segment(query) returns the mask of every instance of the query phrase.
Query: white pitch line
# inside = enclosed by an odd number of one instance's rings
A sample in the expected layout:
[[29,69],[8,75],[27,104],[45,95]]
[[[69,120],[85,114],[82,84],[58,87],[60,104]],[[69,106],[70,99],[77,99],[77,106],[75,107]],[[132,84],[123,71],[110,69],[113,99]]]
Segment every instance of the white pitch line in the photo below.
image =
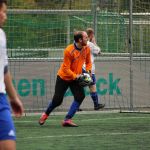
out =
[[[85,122],[90,121],[94,121],[101,120],[101,121],[105,120],[103,121],[108,120],[113,120],[126,119],[144,119],[145,118],[150,119],[150,117],[119,117],[115,118],[109,118],[95,119],[79,119],[75,121],[79,121],[84,122],[85,120]],[[28,121],[30,120],[24,121],[16,121],[16,120],[13,122],[18,123],[28,123],[37,122],[35,121]],[[56,120],[52,119],[53,120],[49,119],[45,122],[59,121],[55,119]],[[38,120],[37,119],[37,121],[38,121]]]
[[44,136],[28,137],[18,138],[18,140],[26,139],[24,140],[29,139],[36,139],[51,138],[60,138],[75,137],[83,137],[98,136],[108,136],[123,135],[137,135],[141,134],[139,135],[144,134],[150,134],[150,132],[131,132],[133,133],[125,132],[115,132],[113,133],[107,133],[93,134],[83,134],[69,135],[54,135]]

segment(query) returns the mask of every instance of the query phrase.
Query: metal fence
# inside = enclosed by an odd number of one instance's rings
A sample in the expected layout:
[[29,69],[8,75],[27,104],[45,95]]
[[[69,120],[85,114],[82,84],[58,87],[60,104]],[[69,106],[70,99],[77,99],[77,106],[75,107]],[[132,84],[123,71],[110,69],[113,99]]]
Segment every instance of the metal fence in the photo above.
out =
[[[97,92],[98,90],[99,97],[106,105],[105,109],[134,110],[148,110],[150,107],[150,61],[150,41],[149,43],[150,35],[150,5],[148,1],[136,0],[125,1],[117,0],[113,1],[91,0],[73,1],[61,1],[56,4],[55,1],[44,1],[39,4],[32,1],[29,2],[11,3],[8,13],[8,21],[5,27],[8,40],[8,53],[10,60],[10,68],[14,78],[14,84],[25,105],[26,110],[31,111],[35,110],[40,111],[44,109],[49,101],[53,96],[56,74],[62,60],[63,50],[68,44],[73,42],[73,34],[75,30],[84,30],[88,27],[94,27],[97,43],[101,48],[103,53],[102,56],[96,58]],[[56,110],[66,110],[73,99],[69,89],[65,96],[63,105]],[[93,108],[88,89],[85,90],[87,96],[82,105],[83,108],[89,110]]]

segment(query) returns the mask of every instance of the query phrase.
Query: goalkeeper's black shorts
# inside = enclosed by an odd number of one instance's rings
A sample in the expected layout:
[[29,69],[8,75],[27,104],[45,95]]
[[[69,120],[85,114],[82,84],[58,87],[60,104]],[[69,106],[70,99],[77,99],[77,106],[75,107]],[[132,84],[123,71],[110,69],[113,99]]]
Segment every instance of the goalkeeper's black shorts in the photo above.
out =
[[85,97],[84,88],[80,86],[79,86],[78,82],[74,80],[70,81],[67,81],[62,79],[58,76],[57,76],[55,88],[55,92],[53,97],[52,102],[54,105],[59,106],[62,102],[65,94],[68,88],[70,88],[71,91],[73,95],[75,100],[80,103],[82,103],[82,102]]

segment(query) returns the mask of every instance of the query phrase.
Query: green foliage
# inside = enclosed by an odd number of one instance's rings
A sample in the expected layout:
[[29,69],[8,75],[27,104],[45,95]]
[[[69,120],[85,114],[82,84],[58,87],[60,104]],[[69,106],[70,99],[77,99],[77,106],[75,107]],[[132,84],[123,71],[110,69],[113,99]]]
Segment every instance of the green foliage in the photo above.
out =
[[36,2],[35,4],[34,0],[8,0],[8,7],[11,9],[28,9],[33,8],[31,9],[36,8]]
[[[92,2],[96,1],[97,7],[101,10],[107,10],[112,12],[113,11],[120,9],[121,12],[125,12],[124,11],[128,12],[129,10],[129,5],[130,1],[128,0],[81,0],[43,0],[8,0],[8,4],[9,8],[20,8],[25,9],[30,8],[35,9],[39,8],[44,9],[91,9]],[[133,0],[133,12],[149,12],[150,6],[149,0]]]
[[[8,0],[8,4],[9,8],[19,8],[26,9],[28,8],[37,9],[41,8],[39,9],[90,9],[91,5],[91,0],[81,0],[83,1],[77,0],[68,0],[70,1],[66,0],[25,0],[27,1],[21,0]],[[82,4],[87,4],[85,5]]]
[[[63,33],[65,32],[64,27],[66,26],[66,22],[63,20],[65,17],[62,18],[62,16],[56,15],[23,15],[19,14],[21,15],[11,15],[7,17],[9,18],[7,24],[6,29],[8,40],[8,48],[44,48],[55,47],[57,44],[57,48],[58,47],[64,46],[64,40],[66,35],[61,33]],[[60,35],[61,34],[61,37],[59,37]],[[59,21],[59,22],[57,21],[58,19]],[[11,29],[11,33],[10,31]]]
[[[93,27],[94,15],[91,11],[91,15],[83,14],[75,14],[70,15],[57,13],[53,14],[9,14],[7,23],[5,29],[7,34],[8,42],[8,48],[13,49],[26,49],[56,48],[65,48],[69,41],[71,44],[73,41],[73,34],[74,30],[84,30],[88,27]],[[105,52],[127,52],[126,48],[128,41],[128,26],[126,22],[129,18],[119,14],[123,12],[129,12],[129,1],[123,0],[97,0],[96,7],[98,11],[97,18],[97,43],[101,48]],[[49,10],[54,9],[62,10],[63,9],[80,9],[84,10],[93,8],[93,4],[96,0],[68,0],[70,1],[62,0],[25,0],[9,0],[8,5],[10,9],[47,9]],[[134,25],[133,32],[133,52],[140,52],[141,48],[141,43],[143,46],[143,52],[149,53],[149,41],[148,43],[149,35],[149,25]],[[133,0],[133,12],[148,12],[150,7],[150,3],[145,0]],[[142,19],[148,20],[147,16],[143,17],[139,17],[137,18],[133,17],[133,20],[137,21]],[[32,51],[32,56],[41,55],[40,52],[38,54],[33,52]],[[19,51],[15,55],[20,56]],[[43,57],[48,55],[43,53]],[[28,57],[28,52],[24,56]],[[68,35],[68,31],[71,33]],[[142,37],[141,32],[143,35]]]
[[[78,16],[70,15],[69,17],[65,15],[45,15],[43,14],[39,15],[32,14],[34,15],[17,14],[19,15],[10,15],[7,23],[6,29],[8,40],[8,48],[12,49],[19,48],[39,48],[65,48],[67,44],[67,38],[68,20],[69,18],[70,24],[70,37],[71,37],[70,41],[72,44],[73,38],[73,31],[76,30],[84,30],[88,27],[92,26],[93,18],[94,17],[90,15],[82,16]],[[100,45],[104,52],[119,52],[123,50],[125,41],[125,28],[124,21],[123,17],[117,15],[113,13],[99,13],[98,16],[98,36],[97,41],[99,46]]]

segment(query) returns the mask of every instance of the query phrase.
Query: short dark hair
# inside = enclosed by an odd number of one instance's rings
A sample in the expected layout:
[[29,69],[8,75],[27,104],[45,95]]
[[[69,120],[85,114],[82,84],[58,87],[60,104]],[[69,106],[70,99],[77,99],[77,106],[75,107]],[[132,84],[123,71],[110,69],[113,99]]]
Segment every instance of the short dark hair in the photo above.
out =
[[79,42],[79,39],[83,39],[83,32],[81,31],[76,31],[74,34],[74,40],[75,42]]
[[94,33],[94,30],[91,28],[87,28],[86,31],[88,36],[89,36]]
[[4,2],[7,6],[7,0],[0,0],[0,8]]

